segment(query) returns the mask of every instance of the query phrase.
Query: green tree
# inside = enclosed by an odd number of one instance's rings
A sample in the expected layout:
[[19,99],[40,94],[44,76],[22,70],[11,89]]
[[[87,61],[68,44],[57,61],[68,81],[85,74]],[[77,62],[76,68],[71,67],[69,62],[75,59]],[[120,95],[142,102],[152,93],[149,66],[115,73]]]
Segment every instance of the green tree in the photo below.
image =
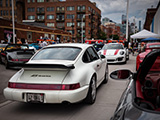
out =
[[100,31],[98,35],[98,38],[104,40],[108,39],[107,38],[106,34],[104,33],[106,32]]
[[110,38],[113,38],[113,40],[119,40],[119,36],[117,35],[110,35]]

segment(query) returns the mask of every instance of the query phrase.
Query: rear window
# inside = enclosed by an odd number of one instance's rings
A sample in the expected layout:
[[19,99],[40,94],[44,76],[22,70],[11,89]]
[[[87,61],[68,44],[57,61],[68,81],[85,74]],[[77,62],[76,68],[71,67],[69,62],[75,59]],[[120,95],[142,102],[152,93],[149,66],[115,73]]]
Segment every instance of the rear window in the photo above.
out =
[[43,49],[37,54],[36,55],[32,60],[71,60],[71,61],[75,60],[77,56],[78,56],[81,51],[81,48],[69,47],[54,47],[50,48],[47,48]]

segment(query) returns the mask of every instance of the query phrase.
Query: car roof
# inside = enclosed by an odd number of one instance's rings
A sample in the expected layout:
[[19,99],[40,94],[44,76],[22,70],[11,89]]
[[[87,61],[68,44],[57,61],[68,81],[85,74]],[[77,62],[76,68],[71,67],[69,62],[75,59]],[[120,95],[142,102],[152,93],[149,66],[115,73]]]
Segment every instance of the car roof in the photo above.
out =
[[83,49],[85,49],[89,47],[89,46],[93,46],[89,44],[75,43],[61,43],[63,44],[59,43],[61,44],[55,44],[46,46],[43,48],[54,47],[62,47],[60,46],[67,47],[77,47]]

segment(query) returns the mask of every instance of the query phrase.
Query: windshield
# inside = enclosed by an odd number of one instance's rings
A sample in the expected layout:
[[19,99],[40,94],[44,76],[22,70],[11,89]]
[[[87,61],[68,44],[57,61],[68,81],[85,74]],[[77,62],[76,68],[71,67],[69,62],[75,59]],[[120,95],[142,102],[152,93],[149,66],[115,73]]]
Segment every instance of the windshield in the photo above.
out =
[[105,45],[104,46],[102,49],[104,50],[105,49],[123,49],[123,46],[120,44],[107,44]]
[[160,48],[160,44],[155,44],[157,45],[150,45],[149,48]]
[[80,48],[70,47],[53,47],[51,48],[47,48],[43,49],[37,54],[36,55],[32,60],[71,60],[71,61],[75,60],[77,56],[78,56],[81,51],[81,50]]

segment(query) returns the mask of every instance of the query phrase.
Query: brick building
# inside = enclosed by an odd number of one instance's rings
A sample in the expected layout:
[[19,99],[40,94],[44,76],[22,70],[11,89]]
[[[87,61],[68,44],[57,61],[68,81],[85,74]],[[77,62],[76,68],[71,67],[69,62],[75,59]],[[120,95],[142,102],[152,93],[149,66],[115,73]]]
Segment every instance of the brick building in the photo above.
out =
[[[82,25],[82,21],[83,21],[83,38],[89,39],[93,38],[97,38],[100,29],[101,19],[101,11],[96,7],[96,3],[93,3],[88,0],[68,0],[64,1],[52,0],[25,0],[25,19],[28,20],[33,20],[33,19],[39,22],[45,23],[46,26],[48,26],[66,31],[66,32],[70,32],[74,35],[71,36],[78,42],[80,42],[81,38]],[[82,17],[84,17],[83,20],[82,19]]]
[[[68,0],[64,1],[54,0],[14,0],[15,20],[18,22],[22,22],[22,20],[35,20],[36,22],[43,23],[47,26],[56,29],[62,30],[66,32],[70,32],[72,35],[72,39],[73,39],[77,42],[81,42],[82,30],[83,29],[83,38],[90,39],[94,38],[96,39],[98,35],[100,30],[101,18],[101,11],[96,7],[96,3],[93,3],[88,0]],[[4,18],[12,19],[11,8],[11,0],[0,0],[0,6],[1,16]],[[59,36],[57,37],[62,37],[60,36]],[[83,24],[83,28],[82,27]]]

